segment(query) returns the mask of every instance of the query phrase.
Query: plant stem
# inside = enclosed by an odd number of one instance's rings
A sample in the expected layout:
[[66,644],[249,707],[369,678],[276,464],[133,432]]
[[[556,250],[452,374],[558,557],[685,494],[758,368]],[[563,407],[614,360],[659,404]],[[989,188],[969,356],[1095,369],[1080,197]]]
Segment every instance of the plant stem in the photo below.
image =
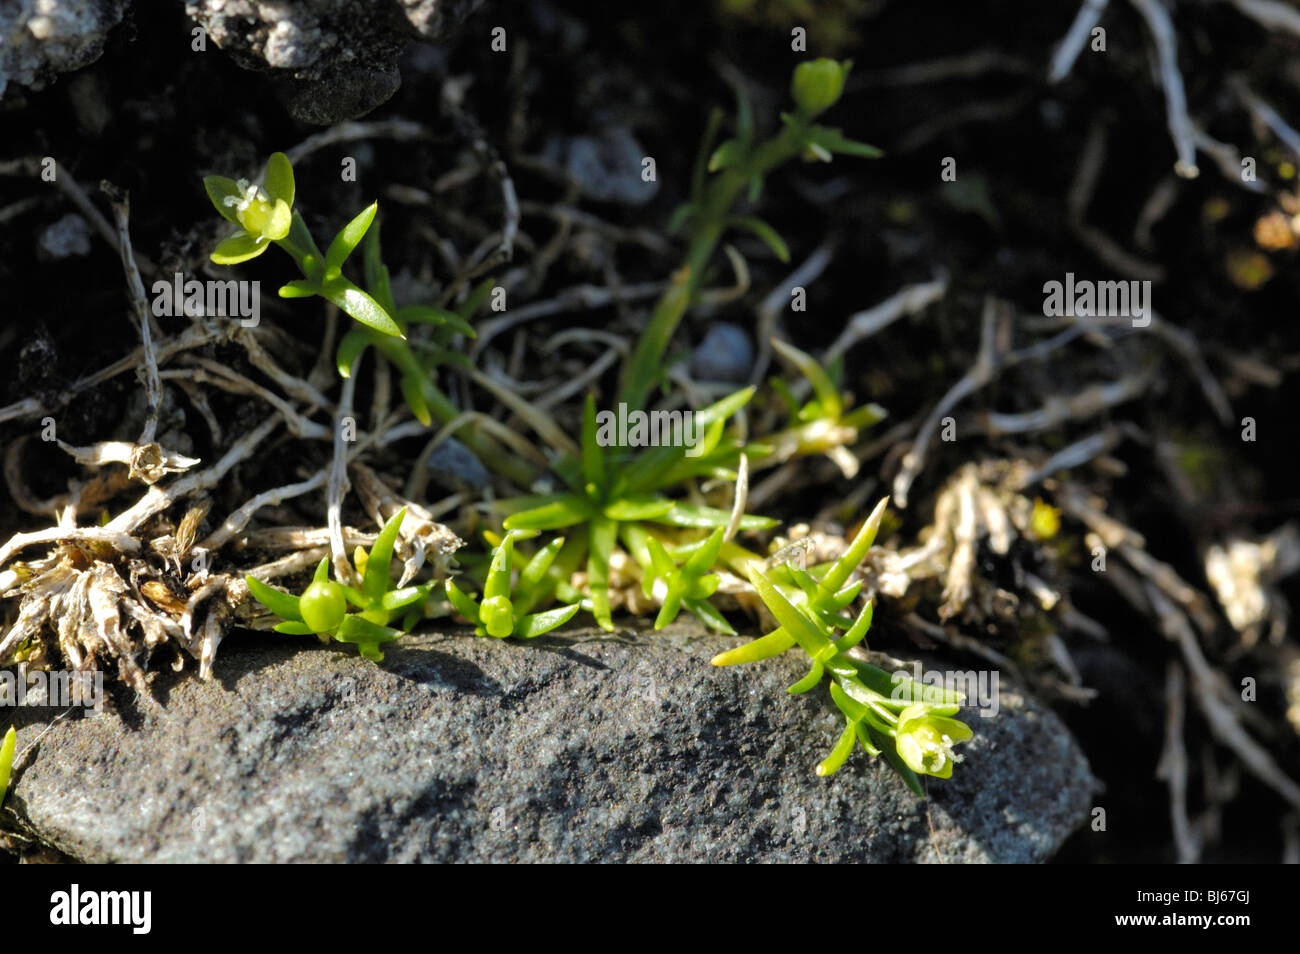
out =
[[708,184],[706,199],[694,218],[695,224],[682,266],[657,303],[627,366],[619,398],[630,409],[643,409],[662,367],[662,361],[676,329],[703,279],[703,273],[724,232],[728,215],[742,191],[755,176],[761,177],[802,151],[808,120],[796,115],[796,122],[784,125],[780,133],[749,154],[739,165],[725,169]]

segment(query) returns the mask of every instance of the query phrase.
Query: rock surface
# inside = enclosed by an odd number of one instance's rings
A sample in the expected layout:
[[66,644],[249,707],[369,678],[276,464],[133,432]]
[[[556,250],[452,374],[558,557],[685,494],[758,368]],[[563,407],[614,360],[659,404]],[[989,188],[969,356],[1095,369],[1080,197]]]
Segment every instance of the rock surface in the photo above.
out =
[[[1087,813],[1095,783],[1080,749],[1055,715],[1004,682],[997,718],[968,717],[976,734],[953,781],[928,780],[929,801],[914,798],[881,760],[858,754],[835,778],[819,780],[811,770],[835,739],[836,719],[822,693],[790,698],[783,689],[803,672],[794,658],[722,670],[706,662],[725,640],[671,628],[652,637],[618,638],[594,632],[521,644],[455,635],[423,634],[405,638],[379,667],[345,651],[252,634],[229,637],[217,666],[217,682],[203,684],[191,675],[159,675],[151,699],[134,701],[120,690],[105,715],[55,723],[17,771],[5,810],[47,843],[82,861],[247,862],[328,861],[711,861],[1022,862],[1046,860]],[[19,752],[45,729],[34,721],[19,732]]]
[[0,7],[0,97],[10,82],[26,86],[38,86],[56,75],[86,66],[101,55],[109,31],[122,20],[128,0],[6,0]]
[[276,71],[290,84],[289,111],[302,121],[323,124],[360,117],[388,99],[401,86],[396,60],[411,40],[442,38],[480,5],[481,0],[296,0],[292,4],[270,0],[186,0],[186,13],[202,26],[212,41],[247,69]]

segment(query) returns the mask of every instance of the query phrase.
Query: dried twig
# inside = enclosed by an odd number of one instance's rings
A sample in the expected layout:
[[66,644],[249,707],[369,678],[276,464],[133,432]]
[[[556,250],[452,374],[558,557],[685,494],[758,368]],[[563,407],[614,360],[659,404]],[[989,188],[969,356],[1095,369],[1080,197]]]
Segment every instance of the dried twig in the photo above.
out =
[[1195,178],[1198,174],[1192,124],[1187,112],[1186,96],[1181,75],[1178,69],[1176,36],[1171,17],[1159,0],[1129,0],[1147,23],[1156,46],[1160,79],[1165,94],[1168,125],[1177,156],[1174,168],[1176,174],[1184,178]]
[[1187,812],[1187,762],[1183,734],[1185,703],[1185,679],[1182,667],[1172,660],[1167,666],[1165,746],[1156,771],[1157,777],[1165,781],[1169,788],[1171,822],[1179,863],[1187,864],[1197,863],[1200,855],[1200,845],[1192,829]]
[[143,283],[136,262],[129,235],[129,198],[124,193],[111,203],[117,227],[118,237],[118,247],[126,275],[129,298],[138,323],[142,345],[144,372],[148,410],[139,443],[150,444],[154,442],[162,400],[162,389],[158,366],[158,358],[153,342],[152,327],[153,321]]
[[1084,0],[1064,38],[1059,45],[1053,55],[1048,77],[1049,83],[1058,83],[1070,73],[1079,54],[1090,38],[1092,30],[1096,27],[1108,4],[1108,0]]

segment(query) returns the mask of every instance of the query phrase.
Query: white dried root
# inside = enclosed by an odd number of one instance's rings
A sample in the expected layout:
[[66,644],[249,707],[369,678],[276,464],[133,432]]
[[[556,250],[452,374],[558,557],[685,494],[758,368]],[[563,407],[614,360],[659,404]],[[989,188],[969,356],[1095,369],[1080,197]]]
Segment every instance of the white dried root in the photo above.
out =
[[58,446],[73,457],[77,462],[89,467],[98,467],[115,462],[128,465],[130,478],[154,485],[167,474],[186,471],[200,463],[200,459],[188,457],[175,451],[168,450],[155,443],[136,443],[124,441],[106,441],[83,447],[75,447],[60,440]]
[[367,513],[381,526],[397,512],[405,507],[406,513],[399,531],[397,550],[404,563],[399,586],[407,585],[428,559],[437,578],[445,577],[452,564],[454,553],[465,544],[451,529],[436,521],[426,508],[397,494],[370,468],[364,464],[354,463],[351,468],[357,493]]

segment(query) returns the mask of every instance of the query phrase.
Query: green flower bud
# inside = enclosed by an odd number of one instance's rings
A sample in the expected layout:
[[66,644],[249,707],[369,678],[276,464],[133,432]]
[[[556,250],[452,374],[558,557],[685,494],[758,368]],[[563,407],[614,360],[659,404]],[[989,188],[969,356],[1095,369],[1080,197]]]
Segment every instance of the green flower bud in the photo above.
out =
[[800,63],[794,70],[792,81],[792,95],[801,112],[811,118],[831,107],[841,96],[851,63],[846,62],[842,64],[829,58],[820,58],[814,61]]
[[312,582],[302,594],[299,603],[299,609],[304,623],[315,633],[324,633],[333,631],[342,623],[347,609],[346,599],[343,589],[339,584],[329,580]]
[[490,636],[498,638],[506,638],[513,633],[515,623],[512,605],[506,596],[494,596],[483,600],[479,610],[480,621]]

